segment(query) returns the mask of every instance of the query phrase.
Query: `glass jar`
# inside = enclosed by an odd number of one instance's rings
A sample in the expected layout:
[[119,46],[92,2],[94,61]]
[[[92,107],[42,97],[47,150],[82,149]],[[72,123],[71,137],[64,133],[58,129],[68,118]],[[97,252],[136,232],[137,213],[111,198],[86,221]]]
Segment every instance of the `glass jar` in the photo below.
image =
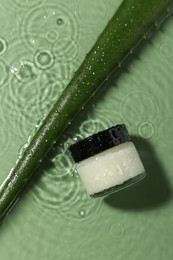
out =
[[132,184],[137,182],[145,177],[145,170],[134,144],[131,140],[126,127],[123,123],[122,125],[117,125],[93,135],[78,142],[70,146],[69,149],[75,162],[77,163],[77,170],[83,184],[87,192],[90,197],[95,198],[103,196],[120,190],[127,187]]

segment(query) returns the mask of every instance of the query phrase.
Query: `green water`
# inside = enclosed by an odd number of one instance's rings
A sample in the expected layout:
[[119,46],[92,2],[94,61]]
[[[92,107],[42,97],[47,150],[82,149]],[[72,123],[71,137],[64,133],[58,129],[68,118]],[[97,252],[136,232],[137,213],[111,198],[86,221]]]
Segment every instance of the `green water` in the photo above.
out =
[[[172,219],[173,211],[173,200],[172,196],[173,186],[172,134],[173,124],[172,108],[173,94],[172,88],[173,82],[173,20],[171,17],[151,40],[146,40],[146,46],[117,79],[108,84],[81,114],[62,138],[60,146],[54,148],[51,159],[40,169],[38,178],[34,179],[21,199],[1,227],[0,234],[0,259],[7,260],[11,259],[24,260],[46,259],[79,260],[146,259],[171,260],[173,256],[173,223]],[[47,1],[43,0],[0,0],[0,119],[0,184],[15,163],[29,137],[33,134],[78,67],[100,32],[119,5],[121,1],[105,0],[56,0]],[[140,184],[106,198],[93,200],[88,198],[75,172],[75,167],[67,149],[70,144],[82,138],[111,126],[117,123],[126,123],[141,156],[148,175]]]

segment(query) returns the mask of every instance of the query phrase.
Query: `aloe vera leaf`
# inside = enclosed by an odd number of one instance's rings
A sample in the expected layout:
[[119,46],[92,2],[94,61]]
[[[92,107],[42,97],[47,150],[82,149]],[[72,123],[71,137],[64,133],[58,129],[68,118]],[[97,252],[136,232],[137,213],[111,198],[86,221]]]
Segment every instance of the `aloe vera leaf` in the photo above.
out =
[[170,0],[124,0],[123,2],[102,33],[98,38],[94,46],[88,54],[57,102],[55,104],[37,132],[24,152],[23,155],[4,181],[0,188],[0,219],[2,219],[12,206],[27,183],[37,168],[56,140],[58,140],[68,125],[84,106],[99,88],[108,76],[117,68],[119,63],[127,57],[132,49],[138,44],[143,37],[145,33],[153,27],[155,23],[166,11],[172,1]]

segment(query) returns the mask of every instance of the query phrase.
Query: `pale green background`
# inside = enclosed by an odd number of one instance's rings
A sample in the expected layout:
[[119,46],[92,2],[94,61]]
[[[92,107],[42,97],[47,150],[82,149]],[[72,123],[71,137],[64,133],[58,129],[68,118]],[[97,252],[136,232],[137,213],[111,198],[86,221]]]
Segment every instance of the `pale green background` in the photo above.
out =
[[[130,64],[128,68],[122,68],[121,76],[110,82],[80,115],[63,137],[60,146],[54,149],[53,155],[40,172],[40,177],[33,180],[23,197],[0,228],[0,259],[5,260],[11,259],[15,260],[69,260],[101,260],[124,259],[171,260],[173,256],[173,200],[172,196],[173,186],[173,170],[172,150],[173,118],[172,114],[173,100],[173,23],[172,16],[161,28],[156,30],[156,35],[150,40],[146,40],[145,46]],[[78,67],[95,40],[119,5],[121,1],[105,0],[49,0],[0,0],[0,129],[0,183],[14,165],[23,145],[34,132],[34,128],[49,110]],[[68,145],[82,138],[111,126],[117,123],[126,123],[130,133],[134,139],[148,174],[146,179],[136,186],[104,199],[92,200],[88,198],[75,173],[75,168],[72,160],[67,151]],[[48,68],[43,70],[40,64],[36,63],[36,53],[43,50],[49,51],[51,60],[42,58],[41,63]]]

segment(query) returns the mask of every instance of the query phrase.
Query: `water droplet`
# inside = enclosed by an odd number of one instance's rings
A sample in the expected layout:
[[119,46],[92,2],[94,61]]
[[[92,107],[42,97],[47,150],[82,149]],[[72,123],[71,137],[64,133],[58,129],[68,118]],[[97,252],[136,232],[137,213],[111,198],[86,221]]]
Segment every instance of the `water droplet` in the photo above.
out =
[[86,213],[84,210],[80,210],[79,212],[79,216],[82,217],[84,217]]
[[62,18],[58,18],[56,22],[58,26],[60,26],[64,24],[64,20]]
[[30,82],[30,81],[35,79],[37,76],[37,70],[32,62],[28,60],[23,60],[22,62],[21,60],[19,67],[17,67],[14,65],[12,65],[11,70],[12,74],[13,72],[14,74],[19,81],[24,82]]
[[18,68],[12,65],[10,70],[12,74],[14,74],[18,72]]
[[35,65],[40,69],[45,70],[51,68],[54,64],[55,60],[53,55],[50,51],[44,50],[40,51],[37,51],[34,57]]
[[22,158],[23,155],[26,149],[29,145],[28,141],[27,143],[26,143],[19,148],[18,152],[18,156],[17,163],[19,159]]
[[157,23],[156,21],[155,26],[158,30],[159,26],[158,21]]

